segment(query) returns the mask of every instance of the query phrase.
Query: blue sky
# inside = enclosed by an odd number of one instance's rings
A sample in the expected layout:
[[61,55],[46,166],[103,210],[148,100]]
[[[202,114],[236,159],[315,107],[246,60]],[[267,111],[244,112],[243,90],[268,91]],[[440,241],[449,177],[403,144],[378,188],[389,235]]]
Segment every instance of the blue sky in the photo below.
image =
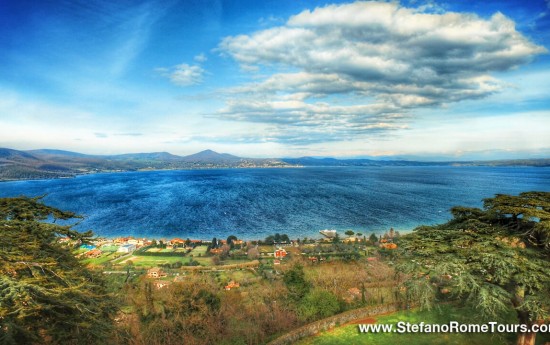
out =
[[412,1],[393,2],[245,1],[82,1],[2,1],[0,9],[0,146],[22,149],[53,148],[97,154],[164,151],[187,155],[207,148],[250,157],[327,156],[387,156],[480,159],[550,156],[550,5],[548,1]]

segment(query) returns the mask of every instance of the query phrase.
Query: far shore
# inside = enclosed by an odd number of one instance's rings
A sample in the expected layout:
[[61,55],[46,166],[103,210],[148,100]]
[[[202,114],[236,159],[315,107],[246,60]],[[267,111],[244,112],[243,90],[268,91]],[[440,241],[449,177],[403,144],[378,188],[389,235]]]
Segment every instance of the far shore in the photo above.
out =
[[[185,240],[189,238],[192,241],[210,242],[214,237],[220,240],[225,240],[226,237],[222,236],[221,237],[215,236],[207,238],[192,238],[188,236],[176,233],[166,236],[139,235],[133,234],[109,235],[103,235],[95,234],[94,239],[99,239],[114,240],[123,238],[149,240],[170,240],[176,238],[180,238]],[[329,239],[320,235],[318,231],[309,235],[305,234],[299,237],[290,237],[291,241],[302,240],[306,238],[314,240],[322,240]],[[382,235],[390,229],[380,230],[355,230],[351,229],[352,231],[362,234],[361,238],[365,237],[368,238],[373,233],[378,236]],[[394,228],[394,230],[402,235],[410,233],[414,230],[413,228],[409,229],[400,229]],[[243,238],[236,236],[241,240],[246,242],[253,241],[264,241],[266,238]],[[348,229],[338,230],[337,229],[340,240],[345,240],[348,236],[344,234]],[[275,232],[269,235],[275,234]],[[283,234],[282,230],[280,233]]]

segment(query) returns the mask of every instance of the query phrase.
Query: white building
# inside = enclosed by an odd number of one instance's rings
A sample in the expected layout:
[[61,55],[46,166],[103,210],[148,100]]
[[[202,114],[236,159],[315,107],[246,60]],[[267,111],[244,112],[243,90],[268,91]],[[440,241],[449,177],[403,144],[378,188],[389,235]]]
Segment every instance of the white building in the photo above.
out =
[[132,252],[137,249],[135,244],[126,244],[121,246],[120,246],[117,251],[117,252],[128,253]]

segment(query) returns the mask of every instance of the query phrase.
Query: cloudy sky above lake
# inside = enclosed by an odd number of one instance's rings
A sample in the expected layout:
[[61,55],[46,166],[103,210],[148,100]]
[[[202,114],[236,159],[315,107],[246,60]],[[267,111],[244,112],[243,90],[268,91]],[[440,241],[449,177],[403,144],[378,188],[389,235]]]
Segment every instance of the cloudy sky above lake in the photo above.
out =
[[388,156],[481,159],[550,156],[550,3],[546,1],[453,1],[331,2],[292,0],[262,1],[104,1],[4,1],[0,9],[0,146],[21,149],[53,148],[96,154],[166,151],[176,154],[188,154],[207,149],[253,157],[339,156],[344,157]]

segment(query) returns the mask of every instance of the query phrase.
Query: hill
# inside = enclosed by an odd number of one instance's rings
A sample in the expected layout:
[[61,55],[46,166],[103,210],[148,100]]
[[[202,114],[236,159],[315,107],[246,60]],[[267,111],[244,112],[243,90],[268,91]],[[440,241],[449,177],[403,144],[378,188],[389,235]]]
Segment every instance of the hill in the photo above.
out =
[[0,148],[0,180],[14,180],[75,177],[75,175],[99,172],[130,171],[145,170],[235,168],[258,168],[320,166],[474,166],[523,166],[546,167],[550,166],[550,159],[527,159],[457,162],[427,162],[402,160],[346,159],[305,157],[298,158],[270,159],[246,158],[240,157],[226,153],[220,153],[210,150],[206,150],[186,156],[173,155],[167,152],[135,153],[112,155],[91,155],[68,151],[51,149],[43,149],[23,151],[6,148]]
[[114,155],[90,155],[69,151],[45,149],[22,151],[5,148],[0,148],[0,181],[7,180],[37,179],[74,177],[75,175],[99,172],[149,170],[182,169],[227,168],[285,167],[292,166],[278,159],[266,159],[244,158],[224,153],[218,153],[211,150],[207,150],[187,156],[174,155],[167,152],[137,153]]
[[207,164],[216,163],[233,163],[241,161],[243,158],[238,157],[230,154],[224,153],[218,153],[214,151],[210,150],[206,150],[190,155],[181,158],[183,161],[197,163],[209,163]]

